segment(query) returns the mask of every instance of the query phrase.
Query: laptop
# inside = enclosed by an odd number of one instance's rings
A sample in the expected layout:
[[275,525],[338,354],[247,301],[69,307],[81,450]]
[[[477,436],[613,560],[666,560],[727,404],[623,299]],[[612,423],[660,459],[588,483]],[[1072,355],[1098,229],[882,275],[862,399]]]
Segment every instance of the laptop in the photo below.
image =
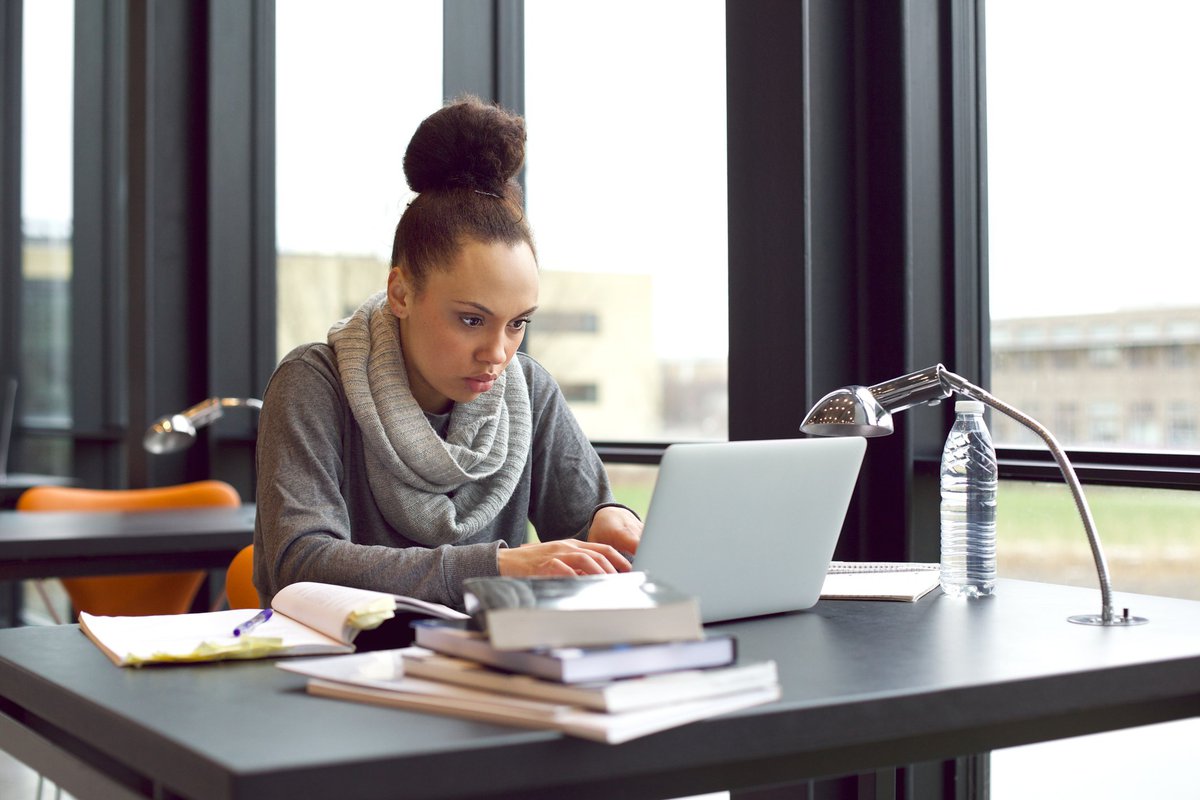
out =
[[857,480],[867,443],[862,437],[826,438],[676,444],[666,448],[632,567],[698,598],[703,622],[709,623],[810,608],[817,602]]

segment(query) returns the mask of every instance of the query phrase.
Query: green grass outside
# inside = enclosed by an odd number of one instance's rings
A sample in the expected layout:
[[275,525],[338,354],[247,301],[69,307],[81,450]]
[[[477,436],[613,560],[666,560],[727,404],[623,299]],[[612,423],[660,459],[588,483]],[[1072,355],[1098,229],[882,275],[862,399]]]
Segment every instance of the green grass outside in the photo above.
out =
[[[1085,485],[1084,490],[1100,538],[1115,592],[1134,592],[1200,600],[1200,492]],[[1000,576],[1090,587],[1098,586],[1095,566],[1081,521],[1066,483],[1038,483],[1002,481],[998,493],[997,530],[998,572]],[[655,471],[652,467],[609,467],[616,499],[644,516],[652,493]]]
[[[1200,492],[1085,485],[1084,492],[1103,545],[1116,547],[1135,546],[1200,548]],[[998,534],[1005,541],[1019,540],[1046,543],[1073,543],[1085,538],[1084,530],[1069,489],[1065,484],[1033,483],[1001,481],[998,497]]]

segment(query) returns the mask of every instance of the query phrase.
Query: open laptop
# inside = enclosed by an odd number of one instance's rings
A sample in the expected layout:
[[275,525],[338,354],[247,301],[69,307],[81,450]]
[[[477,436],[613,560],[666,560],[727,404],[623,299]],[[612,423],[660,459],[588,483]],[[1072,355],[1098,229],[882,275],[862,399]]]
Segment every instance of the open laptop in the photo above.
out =
[[702,619],[707,623],[809,608],[817,602],[857,479],[867,443],[860,437],[673,444],[664,452],[633,568],[700,599]]

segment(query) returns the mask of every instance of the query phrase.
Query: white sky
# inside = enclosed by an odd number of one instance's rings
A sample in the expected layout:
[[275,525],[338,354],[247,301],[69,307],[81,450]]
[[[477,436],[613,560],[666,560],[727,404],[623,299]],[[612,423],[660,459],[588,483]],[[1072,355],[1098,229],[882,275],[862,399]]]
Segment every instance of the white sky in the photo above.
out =
[[1044,314],[1096,312],[1169,305],[1200,305],[1200,265],[1195,237],[1200,226],[1200,93],[1200,50],[1195,40],[1200,27],[1200,4],[1192,0],[1000,0],[987,4],[989,223],[992,315],[996,318]]
[[287,0],[276,6],[277,236],[282,252],[372,255],[388,260],[395,226],[409,197],[401,166],[404,150],[419,122],[442,105],[442,0],[360,0],[336,4],[326,0]]
[[68,235],[73,203],[72,160],[73,14],[74,0],[40,0],[33,3],[25,3],[23,10],[23,136],[22,217],[27,220],[31,235]]
[[[1005,0],[987,5],[989,224],[992,313],[997,318],[1166,305],[1200,305],[1200,261],[1194,241],[1200,213],[1200,105],[1194,97],[1200,54],[1192,39],[1200,28],[1200,4],[1191,0]],[[655,349],[665,356],[722,355],[726,349],[723,11],[717,0],[614,0],[601,15],[579,17],[579,6],[549,0],[527,0],[528,201],[544,269],[655,273]],[[400,165],[404,147],[417,123],[441,103],[441,2],[288,0],[277,9],[278,91],[278,241],[284,250],[388,254],[394,225],[408,197]],[[71,213],[71,35],[71,0],[41,0],[25,5],[27,90],[25,94],[23,213],[31,232],[64,230]],[[685,32],[673,25],[682,6],[695,16]]]

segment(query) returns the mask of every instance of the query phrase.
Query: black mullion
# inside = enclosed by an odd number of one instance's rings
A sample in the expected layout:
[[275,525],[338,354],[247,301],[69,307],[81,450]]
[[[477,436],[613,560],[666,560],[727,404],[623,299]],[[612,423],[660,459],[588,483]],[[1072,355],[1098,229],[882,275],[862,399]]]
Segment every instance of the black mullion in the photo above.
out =
[[0,378],[18,375],[19,362],[21,277],[22,273],[21,216],[22,105],[21,101],[23,56],[23,4],[19,2],[0,3]]
[[74,125],[74,194],[72,247],[71,386],[74,439],[74,475],[83,485],[107,486],[121,483],[123,452],[120,432],[128,426],[129,319],[127,262],[129,205],[124,182],[128,169],[127,104],[127,4],[116,2],[77,3],[76,14]]

